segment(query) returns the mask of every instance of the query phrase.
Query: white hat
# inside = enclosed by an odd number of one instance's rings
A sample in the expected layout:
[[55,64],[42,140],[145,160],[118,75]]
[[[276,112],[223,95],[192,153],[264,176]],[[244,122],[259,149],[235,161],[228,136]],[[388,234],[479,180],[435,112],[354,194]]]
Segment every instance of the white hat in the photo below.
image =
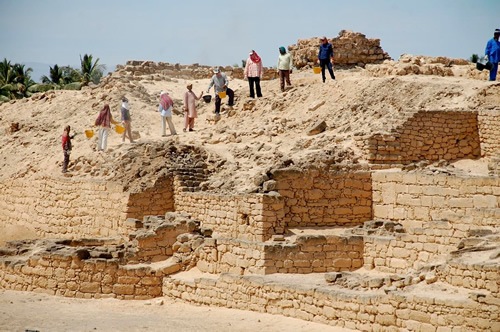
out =
[[213,69],[213,73],[216,74],[220,72],[220,69],[218,67],[214,67]]
[[166,94],[168,95],[168,92],[163,90],[160,92],[160,96]]

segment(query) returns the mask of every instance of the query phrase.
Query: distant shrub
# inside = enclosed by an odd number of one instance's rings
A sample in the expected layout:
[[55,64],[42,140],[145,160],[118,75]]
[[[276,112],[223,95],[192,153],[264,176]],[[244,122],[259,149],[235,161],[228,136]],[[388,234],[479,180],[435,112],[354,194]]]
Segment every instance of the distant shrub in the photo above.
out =
[[45,92],[51,90],[57,89],[57,86],[53,84],[36,84],[34,85],[29,87],[28,90],[30,93]]
[[477,62],[479,58],[478,54],[472,54],[470,58],[470,61],[473,63],[477,63]]
[[82,86],[82,83],[78,82],[74,82],[64,85],[63,88],[65,90],[80,90]]

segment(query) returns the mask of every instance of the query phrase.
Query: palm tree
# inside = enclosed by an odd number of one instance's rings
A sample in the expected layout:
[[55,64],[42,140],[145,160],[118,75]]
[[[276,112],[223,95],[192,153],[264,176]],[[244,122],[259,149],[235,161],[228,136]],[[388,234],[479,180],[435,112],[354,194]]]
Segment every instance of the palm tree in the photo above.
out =
[[61,66],[62,76],[62,80],[64,84],[67,84],[75,82],[79,82],[82,80],[82,76],[79,71],[75,69],[70,66],[63,66],[62,68]]
[[80,55],[81,67],[81,73],[82,77],[81,80],[83,85],[88,85],[90,81],[96,84],[99,82],[103,75],[104,70],[106,66],[98,64],[100,58],[97,58],[93,63],[93,56],[85,54],[82,58]]
[[42,83],[50,84],[49,83],[59,84],[63,82],[63,73],[62,68],[61,68],[56,64],[55,63],[54,67],[50,67],[49,72],[49,77],[45,76],[45,75],[41,77]]
[[25,64],[17,64],[17,63],[12,66],[12,71],[14,76],[13,83],[17,85],[16,97],[22,98],[28,96],[27,91],[30,86],[35,84],[30,75],[33,70],[32,68],[25,68]]
[[5,57],[4,59],[0,64],[0,86],[2,86],[6,84],[10,84],[13,80],[12,66],[10,61],[8,61]]

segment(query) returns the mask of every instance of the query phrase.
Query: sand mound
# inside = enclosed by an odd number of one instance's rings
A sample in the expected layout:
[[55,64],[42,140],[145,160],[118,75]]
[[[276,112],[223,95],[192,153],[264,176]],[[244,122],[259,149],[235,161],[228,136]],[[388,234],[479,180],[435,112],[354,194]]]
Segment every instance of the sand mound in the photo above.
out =
[[[360,68],[337,71],[337,81],[321,82],[321,78],[308,70],[292,73],[293,86],[282,94],[279,89],[278,80],[262,81],[263,97],[255,100],[246,97],[248,93],[247,82],[237,79],[231,79],[231,86],[236,92],[236,105],[234,110],[224,110],[220,122],[213,121],[213,103],[199,102],[195,132],[183,133],[182,98],[187,81],[193,83],[196,94],[207,88],[209,79],[186,79],[146,75],[142,76],[126,71],[112,74],[99,86],[87,87],[80,91],[52,91],[35,95],[30,98],[0,105],[1,135],[4,143],[0,148],[0,178],[59,174],[62,161],[60,138],[65,125],[70,124],[77,135],[75,139],[69,176],[101,177],[133,183],[128,187],[141,186],[163,175],[162,169],[181,161],[174,158],[187,158],[184,163],[204,160],[211,170],[211,189],[242,191],[255,189],[252,179],[276,167],[294,165],[298,167],[314,165],[318,166],[366,164],[366,155],[356,147],[355,139],[375,133],[387,132],[405,121],[411,113],[417,110],[437,110],[490,108],[499,103],[499,85],[488,82],[456,76],[414,75],[392,76],[387,63]],[[119,118],[120,98],[123,94],[129,98],[133,122],[132,129],[139,138],[137,145],[121,144],[121,137],[115,133],[111,134],[108,151],[103,154],[95,153],[96,136],[88,140],[82,132],[91,127],[97,114],[105,103],[109,103],[115,118]],[[180,135],[166,138],[160,137],[160,117],[156,110],[158,91],[168,89],[175,100],[174,123]],[[435,60],[410,58],[394,66],[450,65],[443,59]],[[467,71],[470,65],[451,65],[451,72]],[[173,147],[183,156],[166,157]],[[17,124],[18,131],[12,131],[12,124]]]

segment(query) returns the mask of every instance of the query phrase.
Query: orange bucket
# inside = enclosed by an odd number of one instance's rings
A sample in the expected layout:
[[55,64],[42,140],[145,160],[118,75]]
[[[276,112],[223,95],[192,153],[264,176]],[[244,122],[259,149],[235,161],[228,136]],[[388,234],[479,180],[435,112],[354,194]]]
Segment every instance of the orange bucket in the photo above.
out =
[[94,131],[92,130],[85,130],[85,134],[88,139],[92,138],[94,135]]
[[223,99],[224,98],[226,97],[226,91],[222,91],[218,93],[219,98]]
[[121,134],[123,134],[125,132],[125,128],[124,127],[120,125],[116,125],[115,128],[116,133]]
[[318,74],[321,73],[321,67],[313,67],[313,70],[314,74]]

